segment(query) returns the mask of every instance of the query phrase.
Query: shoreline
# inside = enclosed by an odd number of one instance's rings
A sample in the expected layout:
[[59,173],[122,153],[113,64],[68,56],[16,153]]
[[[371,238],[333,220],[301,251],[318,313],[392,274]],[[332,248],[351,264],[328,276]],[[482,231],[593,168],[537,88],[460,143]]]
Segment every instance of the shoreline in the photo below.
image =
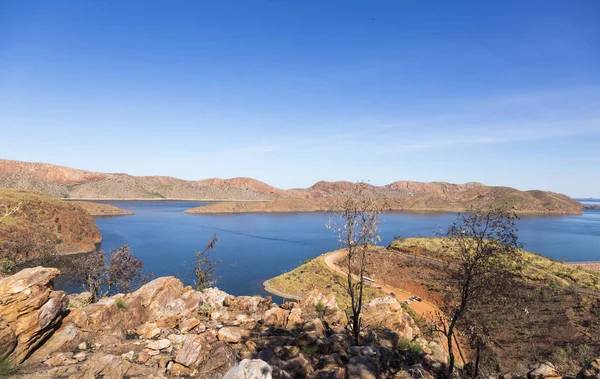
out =
[[[237,203],[241,204],[248,203],[252,204],[257,203],[267,203],[276,199],[264,200],[243,200],[221,199],[193,199],[151,198],[123,198],[117,199],[95,198],[63,198],[60,200],[77,202],[78,201],[103,201],[108,202],[131,201],[176,201],[197,202],[220,203]],[[274,214],[278,213],[282,214],[311,213],[334,213],[335,211],[331,209],[283,210],[230,210],[208,211],[192,211],[205,206],[202,205],[184,210],[183,212],[189,214],[212,214],[216,215],[245,214]],[[583,207],[580,212],[541,211],[529,210],[523,210],[515,211],[516,214],[523,217],[542,217],[546,216],[550,217],[563,216],[578,216],[583,215],[585,210],[593,210],[593,208]],[[439,213],[457,213],[468,212],[468,209],[448,208],[424,208],[404,209],[403,208],[385,210],[383,213],[418,213],[422,214]]]
[[269,283],[270,279],[269,279],[262,283],[265,291],[271,294],[282,298],[286,300],[292,300],[299,301],[303,298],[300,296],[288,294],[272,288]]
[[211,202],[248,202],[252,203],[257,202],[267,202],[270,200],[242,200],[220,199],[183,199],[161,198],[151,198],[153,199],[145,198],[122,198],[118,199],[96,198],[58,198],[56,199],[67,201],[188,201]]

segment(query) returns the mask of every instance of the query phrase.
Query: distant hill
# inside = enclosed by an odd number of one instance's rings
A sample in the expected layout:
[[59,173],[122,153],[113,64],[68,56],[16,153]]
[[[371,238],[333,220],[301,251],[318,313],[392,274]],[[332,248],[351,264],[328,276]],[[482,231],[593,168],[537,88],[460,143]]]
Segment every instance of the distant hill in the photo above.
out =
[[[42,163],[35,163],[5,160],[0,160],[0,188],[15,188],[33,190],[55,197],[86,200],[101,199],[162,199],[185,200],[260,201],[256,204],[213,204],[191,212],[196,213],[271,212],[316,211],[331,209],[329,199],[341,195],[352,186],[351,182],[331,182],[321,181],[306,189],[282,190],[251,178],[213,179],[189,181],[163,176],[136,176],[120,173],[99,173]],[[582,204],[564,195],[545,191],[521,191],[507,187],[492,187],[479,183],[454,184],[442,182],[427,183],[407,181],[398,181],[382,186],[370,186],[371,191],[378,196],[387,198],[391,210],[434,210],[457,211],[464,210],[471,206],[484,206],[508,204],[520,212],[563,214],[580,214],[583,208]]]
[[97,226],[92,216],[80,206],[75,204],[30,191],[18,190],[0,190],[0,212],[4,211],[4,206],[11,210],[18,206],[18,211],[2,220],[0,224],[0,260],[7,258],[16,263],[49,256],[92,251],[102,239]]

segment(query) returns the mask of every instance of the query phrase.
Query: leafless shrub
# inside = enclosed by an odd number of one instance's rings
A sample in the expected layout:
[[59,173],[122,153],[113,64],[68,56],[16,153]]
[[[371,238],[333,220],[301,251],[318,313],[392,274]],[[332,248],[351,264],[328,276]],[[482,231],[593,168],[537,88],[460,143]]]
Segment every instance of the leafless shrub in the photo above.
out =
[[331,219],[326,226],[337,235],[340,248],[348,251],[344,263],[346,267],[347,280],[344,286],[351,300],[351,318],[350,322],[355,344],[359,344],[359,336],[361,329],[361,320],[360,316],[363,300],[364,278],[367,274],[368,264],[367,253],[371,246],[380,242],[379,229],[381,222],[378,218],[384,207],[384,202],[369,190],[369,186],[365,182],[354,184],[351,190],[338,200],[335,206],[337,219]]

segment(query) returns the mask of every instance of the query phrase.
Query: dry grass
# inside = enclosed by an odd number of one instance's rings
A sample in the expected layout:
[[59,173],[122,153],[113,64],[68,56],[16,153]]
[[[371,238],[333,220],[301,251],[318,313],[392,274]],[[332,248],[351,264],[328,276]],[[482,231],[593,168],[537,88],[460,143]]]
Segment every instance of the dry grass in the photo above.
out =
[[127,210],[122,209],[108,204],[104,204],[84,201],[73,201],[72,203],[78,205],[86,210],[90,215],[95,216],[103,216],[126,215],[130,215],[134,214],[134,212]]
[[[528,252],[524,250],[519,250],[523,261],[518,267],[523,278],[526,282],[544,284],[564,288],[569,287],[572,283],[583,288],[596,291],[600,291],[600,273],[588,270],[581,266],[569,265],[546,258],[540,255]],[[448,241],[441,238],[409,238],[392,242],[390,248],[445,261],[451,260],[454,253],[454,249],[448,245]]]
[[[341,309],[346,309],[350,304],[350,299],[345,290],[342,284],[347,279],[328,269],[324,262],[323,256],[320,256],[304,264],[291,271],[278,276],[269,281],[272,288],[285,293],[298,296],[304,296],[313,290],[317,290],[324,294],[335,293],[337,302]],[[364,286],[364,303],[378,297],[386,296],[385,293],[371,286]]]
[[17,190],[0,190],[0,204],[12,209],[18,205],[18,211],[4,219],[0,225],[0,258],[7,258],[14,262],[22,262],[55,253],[62,254],[89,251],[93,250],[96,244],[102,240],[96,224],[92,217],[79,206],[31,191]]

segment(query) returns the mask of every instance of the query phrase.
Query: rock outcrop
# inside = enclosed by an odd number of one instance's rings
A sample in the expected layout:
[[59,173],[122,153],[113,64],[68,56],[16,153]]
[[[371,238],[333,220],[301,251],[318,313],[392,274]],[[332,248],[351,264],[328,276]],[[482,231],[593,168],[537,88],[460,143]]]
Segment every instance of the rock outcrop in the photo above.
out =
[[23,270],[14,275],[0,280],[0,358],[5,358],[16,363],[20,363],[26,359],[47,337],[51,335],[59,324],[68,303],[67,295],[61,291],[52,291],[52,280],[60,273],[58,269],[37,267]]
[[[88,305],[86,293],[68,296],[61,291],[52,291],[52,280],[59,272],[55,269],[37,267],[0,280],[1,301],[0,346],[12,362],[21,363],[16,376],[31,378],[159,377],[187,376],[207,378],[337,378],[385,375],[390,377],[401,370],[409,352],[379,345],[365,332],[363,347],[353,346],[341,320],[342,315],[334,297],[313,293],[298,303],[273,304],[270,298],[229,295],[215,288],[198,292],[172,277],[157,278],[131,294],[119,294]],[[387,314],[388,323],[380,323],[383,319],[377,318],[377,330],[385,330],[397,338],[410,338],[415,332],[416,325],[389,298],[365,306],[367,317],[374,312]],[[324,304],[316,314],[316,302]],[[435,374],[434,364],[425,369]],[[78,307],[68,308],[69,303],[77,302]]]
[[[399,379],[440,377],[446,367],[441,345],[415,337],[420,334],[418,328],[393,297],[379,298],[365,304],[363,311],[366,329],[361,338],[361,346],[354,346],[347,329],[330,327],[338,320],[340,311],[334,298],[312,293],[301,302],[276,305],[268,298],[229,295],[215,288],[199,292],[183,285],[178,279],[171,277],[158,278],[130,294],[119,294],[88,305],[83,300],[79,308],[68,309],[69,296],[59,291],[52,291],[52,280],[59,272],[55,269],[38,267],[24,270],[11,277],[0,279],[0,357],[19,364],[14,378],[153,378],[190,377],[222,379],[351,378],[394,378]],[[561,378],[558,372],[549,362],[537,366],[527,374],[529,379]],[[578,374],[578,379],[599,379],[600,358],[587,366]],[[412,339],[423,347],[423,352],[396,349],[398,338]],[[316,316],[315,301],[325,304]],[[86,294],[69,298],[86,300]]]
[[93,217],[81,207],[75,204],[30,191],[0,190],[0,209],[4,210],[4,207],[18,209],[15,213],[3,220],[0,224],[0,259],[8,259],[17,263],[58,254],[59,255],[86,252],[92,251],[102,239],[99,230]]

